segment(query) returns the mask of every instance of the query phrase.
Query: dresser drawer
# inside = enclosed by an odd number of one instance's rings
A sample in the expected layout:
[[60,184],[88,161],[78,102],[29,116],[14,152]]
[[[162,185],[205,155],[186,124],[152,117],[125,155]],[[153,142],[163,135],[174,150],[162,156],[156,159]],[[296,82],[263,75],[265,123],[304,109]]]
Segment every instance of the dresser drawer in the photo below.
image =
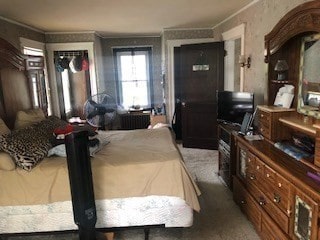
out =
[[262,231],[261,230],[261,211],[258,204],[255,201],[250,195],[251,194],[247,194],[244,206],[244,211],[247,216],[247,217],[252,223],[258,232]]
[[257,116],[258,128],[259,132],[266,138],[272,141],[273,142],[275,142],[286,139],[290,139],[291,135],[290,130],[283,125],[279,120],[279,118],[290,116],[294,114],[295,113],[295,109],[280,108],[271,106],[265,106],[261,105],[259,106],[258,107]]
[[270,126],[271,120],[271,113],[264,111],[263,112],[260,108],[258,111],[258,120],[259,122],[264,124],[268,127]]
[[269,139],[270,137],[271,139],[271,130],[269,126],[267,126],[263,123],[259,122],[259,132],[265,137]]
[[251,153],[250,152],[248,159],[247,178],[247,183],[249,184],[253,183],[257,185],[261,185],[264,180],[263,179],[263,175],[264,163],[257,157]]
[[282,231],[270,218],[271,217],[266,216],[266,214],[264,214],[262,215],[261,228],[261,235],[262,239],[267,240],[289,240],[289,237],[285,234]]
[[281,189],[275,188],[276,187],[270,185],[266,185],[263,189],[264,194],[265,194],[273,205],[289,217],[291,216],[293,207],[292,206],[290,199],[289,194],[288,194],[281,192]]
[[252,184],[253,185],[248,185],[248,190],[251,194],[255,200],[266,212],[278,225],[285,233],[289,233],[289,217],[277,207],[276,206],[273,201],[269,199],[266,195],[255,186]]
[[285,179],[282,177],[272,169],[269,167],[265,165],[264,168],[264,178],[262,184],[265,193],[270,200],[285,213],[289,216],[291,215],[292,209],[289,198],[290,190],[290,182]]
[[282,193],[284,195],[289,196],[290,192],[290,189],[291,183],[287,180],[278,174],[276,174],[276,183],[275,181],[277,191]]
[[256,178],[259,183],[260,186],[264,181],[263,177],[264,175],[264,168],[265,164],[258,158],[256,156],[255,165],[255,174]]
[[267,184],[273,186],[275,185],[276,181],[276,175],[275,171],[266,165],[264,167],[264,178],[265,184]]
[[233,199],[237,205],[239,205],[240,208],[243,212],[243,206],[245,203],[245,195],[247,194],[245,189],[243,185],[240,181],[236,176],[233,176]]

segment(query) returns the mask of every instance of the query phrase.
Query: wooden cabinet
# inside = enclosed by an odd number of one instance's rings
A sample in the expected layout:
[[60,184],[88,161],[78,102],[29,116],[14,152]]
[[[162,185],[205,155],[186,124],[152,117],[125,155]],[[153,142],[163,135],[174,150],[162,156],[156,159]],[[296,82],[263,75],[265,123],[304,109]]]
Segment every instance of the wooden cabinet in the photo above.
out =
[[233,179],[233,188],[234,200],[255,227],[262,239],[298,239],[315,240],[320,239],[319,232],[320,221],[319,219],[320,185],[309,178],[306,173],[313,170],[302,163],[295,160],[278,149],[273,146],[269,141],[247,141],[241,136],[235,136],[237,157],[236,164],[236,174]]
[[292,136],[291,135],[290,131],[279,122],[279,118],[291,116],[295,114],[295,109],[291,108],[290,109],[278,107],[261,105],[257,106],[257,110],[258,130],[264,137],[274,142],[281,140],[290,138]]
[[[297,116],[295,109],[288,109],[272,106],[278,90],[286,84],[291,84],[295,87],[293,107],[297,107],[297,100],[302,97],[298,94],[301,65],[300,55],[301,51],[301,38],[312,33],[319,33],[320,1],[309,1],[296,7],[286,14],[265,37],[265,62],[267,63],[268,91],[266,98],[268,106],[258,106],[257,116],[258,126],[258,131],[264,136],[265,140],[248,142],[241,136],[236,137],[237,149],[237,174],[234,179],[234,183],[241,189],[234,189],[235,200],[243,210],[242,199],[246,199],[248,194],[259,207],[252,207],[254,211],[259,211],[261,221],[252,220],[262,239],[279,239],[320,240],[320,220],[319,216],[320,192],[320,182],[310,177],[310,173],[318,175],[320,171],[320,122],[309,121],[309,117]],[[315,138],[315,151],[313,159],[304,159],[296,160],[274,146],[275,142],[290,139],[295,132]],[[278,60],[285,60],[288,64],[290,70],[285,72],[286,76],[285,81],[278,81],[275,66]],[[251,211],[246,209],[245,214]]]
[[218,125],[218,140],[219,162],[219,171],[218,173],[220,177],[228,187],[232,190],[233,188],[232,176],[235,175],[236,169],[236,161],[235,146],[235,142],[233,132],[235,132],[239,131],[239,126],[237,126],[230,124],[224,124],[224,123]]
[[289,203],[290,183],[282,179],[277,180],[279,174],[263,162],[243,145],[239,143],[238,145],[239,159],[238,172],[237,177],[243,180],[243,185],[259,207],[260,210],[266,212],[270,218],[276,221],[277,225],[284,233],[289,234],[289,227],[290,217],[292,210],[291,204]]

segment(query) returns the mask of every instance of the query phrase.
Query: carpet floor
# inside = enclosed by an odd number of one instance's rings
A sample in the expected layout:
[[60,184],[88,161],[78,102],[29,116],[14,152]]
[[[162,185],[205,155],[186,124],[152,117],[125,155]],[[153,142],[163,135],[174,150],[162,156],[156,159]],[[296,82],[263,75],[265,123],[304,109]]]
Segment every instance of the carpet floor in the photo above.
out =
[[[178,145],[187,167],[193,177],[196,181],[202,193],[199,199],[201,207],[200,213],[194,213],[194,225],[189,228],[155,228],[150,230],[149,240],[174,240],[178,239],[193,240],[260,240],[252,225],[242,213],[235,203],[233,202],[232,193],[227,187],[225,187],[218,177],[218,151],[187,148]],[[19,240],[23,239],[28,240],[63,240],[78,239],[77,234],[60,234],[56,235],[22,236],[9,237],[8,240]],[[115,240],[140,240],[144,239],[144,231],[141,229],[135,229],[116,232],[115,236]]]

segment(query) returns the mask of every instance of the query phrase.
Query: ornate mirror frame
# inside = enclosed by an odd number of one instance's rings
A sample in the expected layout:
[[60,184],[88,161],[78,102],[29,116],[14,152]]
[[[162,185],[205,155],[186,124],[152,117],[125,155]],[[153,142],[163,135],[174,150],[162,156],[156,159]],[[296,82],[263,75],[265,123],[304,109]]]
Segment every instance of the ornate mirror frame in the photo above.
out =
[[320,32],[320,2],[316,0],[302,4],[292,10],[285,15],[277,24],[270,33],[265,36],[266,61],[268,62],[270,55],[277,51],[282,45],[290,39],[302,33],[315,32]]
[[[300,50],[302,37],[308,35],[320,32],[320,1],[311,1],[300,5],[287,13],[275,26],[270,33],[265,36],[265,62],[268,63],[268,104],[273,104],[274,96],[278,89],[284,85],[278,84],[276,87],[272,84],[273,66],[275,59],[282,57],[287,60],[289,67],[289,72],[290,78],[289,83],[295,86],[295,97],[294,106],[297,106],[297,99],[301,97],[298,92],[300,72]],[[305,114],[315,115],[312,112],[304,113]]]
[[[320,71],[312,64],[318,63],[320,58],[319,53],[319,47],[316,51],[316,54],[313,54],[317,59],[312,62],[311,65],[313,67],[307,69],[304,62],[306,59],[306,52],[305,48],[307,43],[318,41],[317,46],[319,45],[320,38],[320,34],[317,33],[303,37],[301,43],[300,65],[300,69],[298,99],[298,104],[297,109],[299,113],[306,115],[311,116],[317,119],[320,119],[319,105],[320,95],[319,86],[320,88],[320,83],[313,82]],[[314,99],[314,104],[310,104],[312,99]],[[306,106],[305,100],[309,102]],[[306,74],[311,76],[306,78]],[[309,62],[310,64],[310,57]],[[310,100],[305,99],[307,98]],[[311,68],[314,67],[314,69]]]

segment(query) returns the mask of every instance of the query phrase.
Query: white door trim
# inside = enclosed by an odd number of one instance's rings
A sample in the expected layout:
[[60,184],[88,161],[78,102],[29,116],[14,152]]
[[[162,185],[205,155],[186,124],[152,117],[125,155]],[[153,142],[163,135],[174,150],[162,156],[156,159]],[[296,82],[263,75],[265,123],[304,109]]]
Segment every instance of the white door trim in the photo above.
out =
[[[241,40],[241,55],[245,55],[245,48],[244,50],[245,42],[245,27],[246,27],[245,23],[243,23],[223,33],[222,34],[222,41],[234,40],[240,38]],[[240,69],[240,91],[243,91],[244,85],[244,68],[239,65]]]

